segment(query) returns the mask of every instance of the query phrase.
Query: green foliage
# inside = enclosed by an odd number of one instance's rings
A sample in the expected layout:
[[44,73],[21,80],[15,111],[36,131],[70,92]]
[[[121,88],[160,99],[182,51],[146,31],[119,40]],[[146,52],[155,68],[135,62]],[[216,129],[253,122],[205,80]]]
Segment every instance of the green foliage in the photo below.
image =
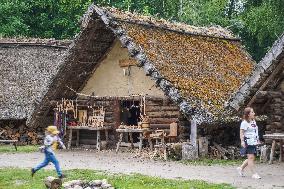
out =
[[11,144],[9,145],[0,145],[0,153],[22,153],[22,152],[26,153],[39,151],[39,146],[37,145],[29,145],[21,146],[17,146],[17,152],[15,149],[13,145]]
[[92,1],[90,0],[0,0],[0,19],[1,23],[0,34],[5,37],[22,36],[32,37],[64,39],[71,38],[77,33],[79,32],[79,25],[78,21]]
[[[103,6],[113,6],[124,10],[137,12],[141,14],[149,15],[174,21],[179,21],[198,26],[202,26],[219,25],[231,29],[235,35],[240,36],[247,49],[252,55],[255,60],[260,60],[271,45],[284,30],[284,0],[256,0],[252,1],[244,0],[152,0],[95,0],[96,3]],[[0,36],[8,37],[19,36],[62,39],[71,38],[79,31],[79,20],[93,0],[0,0]]]
[[0,24],[1,22],[0,29],[0,36],[11,36],[24,35],[28,35],[29,33],[29,26],[24,23],[24,18],[25,16],[23,12],[28,9],[25,3],[20,0],[0,0]]
[[259,60],[265,53],[271,45],[284,31],[284,0],[267,0],[260,3],[260,1],[254,6],[252,5],[248,6],[246,12],[242,15],[241,19],[243,20],[244,24],[244,29],[240,33],[245,43],[255,59]]
[[[195,180],[180,180],[164,179],[156,177],[151,177],[138,174],[130,174],[126,175],[122,174],[111,174],[106,172],[102,172],[90,170],[74,169],[76,170],[70,170],[66,172],[68,177],[64,181],[81,179],[82,180],[86,180],[107,179],[115,188],[120,189],[184,189],[192,188],[199,189],[232,189],[235,188],[227,184],[210,184],[203,181]],[[6,169],[0,169],[0,188],[11,189],[17,188],[18,189],[44,189],[45,187],[43,182],[44,178],[48,176],[52,176],[56,177],[55,171],[47,170],[41,170],[34,175],[33,179],[30,175],[29,170],[23,169],[13,169],[10,168]]]

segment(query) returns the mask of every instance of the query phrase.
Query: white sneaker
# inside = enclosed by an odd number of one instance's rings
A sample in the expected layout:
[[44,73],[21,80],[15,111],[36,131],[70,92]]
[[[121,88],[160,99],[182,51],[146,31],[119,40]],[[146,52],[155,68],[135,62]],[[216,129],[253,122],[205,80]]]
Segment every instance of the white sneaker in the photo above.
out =
[[240,176],[243,177],[244,177],[243,171],[241,167],[237,167],[237,171]]
[[252,175],[252,178],[257,179],[261,179],[261,177],[256,173]]

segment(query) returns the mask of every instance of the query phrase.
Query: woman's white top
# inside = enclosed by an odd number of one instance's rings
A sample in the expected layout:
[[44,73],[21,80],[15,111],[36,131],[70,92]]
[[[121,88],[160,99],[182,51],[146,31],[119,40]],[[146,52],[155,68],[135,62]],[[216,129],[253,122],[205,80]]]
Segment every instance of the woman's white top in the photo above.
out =
[[258,143],[259,138],[258,131],[258,127],[255,121],[253,120],[249,122],[248,122],[245,120],[244,119],[241,123],[240,129],[243,129],[244,131],[244,135],[246,139],[248,145],[257,145]]

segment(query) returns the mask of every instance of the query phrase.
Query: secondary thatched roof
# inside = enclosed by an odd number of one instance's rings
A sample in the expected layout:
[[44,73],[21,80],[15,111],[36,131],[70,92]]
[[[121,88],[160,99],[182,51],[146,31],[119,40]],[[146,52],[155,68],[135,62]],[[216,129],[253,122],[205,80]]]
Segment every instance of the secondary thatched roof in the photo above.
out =
[[240,88],[232,97],[232,101],[230,101],[228,105],[232,107],[237,110],[243,105],[247,104],[251,105],[254,101],[258,92],[266,90],[272,90],[279,85],[284,78],[284,32],[266,54],[262,60],[256,65],[250,78],[244,82]]
[[47,89],[52,77],[56,74],[67,49],[67,47],[70,42],[66,41],[59,41],[48,39],[0,39],[0,114],[0,119],[26,119],[33,112],[35,105],[40,102]]
[[199,121],[212,120],[214,116],[224,112],[224,108],[232,93],[236,92],[241,85],[250,74],[253,68],[254,63],[246,52],[242,49],[239,39],[233,37],[229,31],[218,27],[204,28],[200,28],[178,23],[171,23],[164,20],[160,20],[128,13],[124,13],[112,8],[101,8],[94,5],[91,5],[82,20],[82,29],[69,49],[67,58],[54,79],[40,106],[34,113],[32,119],[32,124],[37,122],[37,117],[45,111],[51,99],[70,98],[75,98],[76,94],[68,89],[67,86],[79,91],[90,76],[94,68],[110,47],[116,37],[120,40],[124,47],[128,48],[129,54],[137,60],[139,64],[164,92],[168,96],[179,105],[181,110],[186,116],[194,118]]

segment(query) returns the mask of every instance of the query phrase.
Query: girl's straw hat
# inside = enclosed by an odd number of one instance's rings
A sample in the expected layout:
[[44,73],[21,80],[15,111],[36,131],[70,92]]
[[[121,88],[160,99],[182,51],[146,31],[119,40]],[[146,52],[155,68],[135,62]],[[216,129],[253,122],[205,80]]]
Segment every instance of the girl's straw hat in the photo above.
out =
[[59,134],[59,132],[56,126],[48,126],[46,129],[48,132],[54,135]]

